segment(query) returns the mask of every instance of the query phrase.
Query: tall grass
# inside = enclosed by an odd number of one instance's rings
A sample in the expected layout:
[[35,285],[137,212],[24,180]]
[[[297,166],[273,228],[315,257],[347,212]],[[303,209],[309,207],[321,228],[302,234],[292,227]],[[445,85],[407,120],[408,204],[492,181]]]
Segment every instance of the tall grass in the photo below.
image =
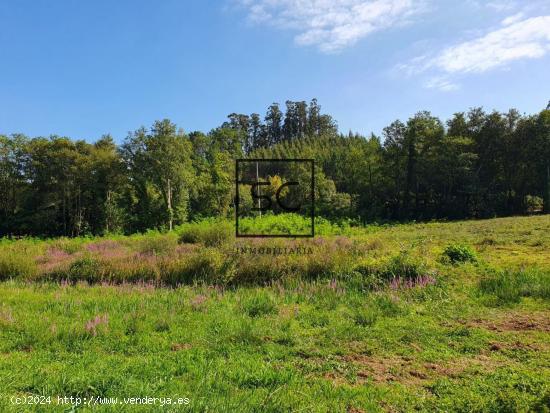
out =
[[504,270],[506,271],[497,270],[479,281],[479,290],[484,294],[494,297],[497,304],[510,304],[520,302],[522,297],[529,297],[545,299],[550,299],[550,271],[536,268],[530,268],[517,271]]
[[13,278],[32,278],[36,274],[37,270],[33,257],[22,251],[17,251],[12,248],[7,248],[3,249],[0,249],[0,281],[1,281]]
[[[153,282],[162,285],[173,285],[199,283],[226,285],[265,284],[284,279],[310,280],[319,279],[333,279],[344,280],[355,289],[365,291],[392,285],[395,289],[432,283],[435,266],[439,266],[442,248],[449,264],[477,260],[477,254],[454,232],[467,230],[456,224],[424,224],[396,226],[380,231],[379,227],[354,227],[351,222],[332,223],[317,217],[316,229],[319,233],[312,239],[235,239],[233,222],[221,219],[209,219],[184,225],[169,234],[156,231],[130,236],[110,236],[106,238],[88,238],[44,240],[30,239],[16,240],[0,240],[0,279],[47,280],[96,283]],[[279,225],[294,224],[304,226],[308,220],[297,215],[281,216],[268,216],[260,218],[247,218],[270,230]],[[545,252],[537,250],[538,255],[528,256],[531,262],[542,262]],[[533,221],[532,226],[543,234],[545,222]],[[491,250],[481,252],[488,264]],[[514,284],[502,275],[501,285]],[[514,242],[515,237],[510,235],[501,242]],[[452,272],[460,269],[445,266],[442,270]],[[487,283],[496,283],[492,277]]]
[[[24,254],[13,246],[2,250],[0,257],[0,273],[3,279],[10,278],[96,283],[103,282],[117,283],[142,281],[170,285],[201,283],[225,285],[266,284],[278,280],[291,278],[309,280],[323,278],[348,279],[353,274],[361,278],[373,277],[385,281],[398,277],[408,279],[424,275],[423,263],[408,256],[401,255],[387,259],[372,259],[368,267],[357,266],[372,252],[371,244],[359,242],[344,236],[321,237],[303,240],[266,240],[260,239],[231,242],[223,235],[214,231],[219,226],[212,222],[207,225],[180,229],[179,242],[176,235],[155,234],[118,240],[95,240],[85,243],[77,243],[69,248],[63,243],[48,243],[46,249],[34,256]],[[191,240],[196,243],[180,243]]]
[[224,220],[211,218],[212,219],[206,219],[199,222],[191,223],[180,226],[177,230],[179,234],[179,241],[182,243],[200,243],[208,247],[221,246],[228,242],[233,237],[235,233],[234,227],[228,221]]

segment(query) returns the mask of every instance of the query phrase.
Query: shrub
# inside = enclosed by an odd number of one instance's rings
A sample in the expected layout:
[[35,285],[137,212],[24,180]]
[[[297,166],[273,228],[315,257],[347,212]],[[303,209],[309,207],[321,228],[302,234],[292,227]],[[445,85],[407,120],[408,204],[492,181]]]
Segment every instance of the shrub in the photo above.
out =
[[68,254],[74,254],[81,250],[82,244],[84,238],[79,238],[73,239],[62,237],[55,240],[50,243],[50,248],[60,250]]
[[[239,229],[241,233],[270,234],[308,234],[311,230],[311,217],[292,213],[286,213],[278,215],[269,214],[253,217],[245,217],[239,220]],[[336,223],[319,216],[315,218],[315,233],[318,235],[330,236],[328,235],[349,235],[355,232],[355,227],[359,225],[357,221],[347,218],[341,219]]]
[[276,234],[280,235],[291,234],[307,234],[311,232],[311,219],[297,214],[284,214],[280,215],[266,214],[261,217],[247,217],[239,219],[239,231],[243,234],[268,234],[272,235]]
[[34,260],[27,255],[15,252],[9,249],[2,251],[0,249],[0,281],[12,278],[25,277],[31,277],[35,275],[36,271],[36,266]]
[[169,234],[165,235],[147,235],[140,239],[137,243],[137,250],[143,254],[160,255],[165,255],[173,252],[177,245],[177,238],[172,235]]
[[416,279],[424,275],[427,270],[425,264],[420,259],[412,257],[406,252],[401,252],[401,253],[390,258],[390,259],[377,273],[384,279],[389,280],[397,278],[408,279]]
[[449,244],[443,252],[442,257],[443,260],[452,264],[456,264],[468,262],[477,262],[477,256],[474,250],[470,246],[462,244]]
[[255,291],[248,297],[247,297],[241,301],[241,307],[244,313],[245,313],[251,317],[255,317],[262,316],[275,313],[277,309],[276,304],[272,298],[267,292],[263,291]]
[[389,281],[399,280],[401,282],[407,283],[408,281],[415,282],[424,278],[428,272],[426,264],[420,259],[412,256],[406,251],[393,256],[388,259],[378,260],[369,259],[358,262],[353,269],[350,276],[351,284],[360,290],[370,290],[379,288]]
[[126,282],[153,282],[159,280],[159,268],[157,256],[144,256],[137,255],[137,256],[113,259],[103,259],[99,261],[102,268],[102,276],[104,281],[109,281],[117,283]]
[[204,248],[185,258],[181,258],[176,260],[170,259],[163,260],[160,264],[160,280],[164,283],[168,285],[188,284],[198,282],[203,282],[213,284],[228,284],[232,279],[234,274],[233,269],[233,261],[224,256],[224,254],[217,249],[213,248]]
[[178,231],[180,233],[179,238],[179,243],[200,243],[208,247],[220,246],[227,242],[233,236],[234,232],[233,226],[228,221],[222,220],[210,219],[195,223],[187,224],[179,228]]
[[[259,285],[268,283],[279,279],[290,273],[291,267],[288,257],[282,256],[263,255],[255,256],[249,256],[237,257],[235,272],[232,281],[233,284],[250,284]],[[296,266],[292,267],[296,270]]]
[[543,198],[536,196],[531,195],[527,195],[524,199],[524,204],[526,208],[527,212],[532,213],[539,212],[543,210],[544,201]]
[[103,274],[100,263],[96,260],[90,257],[84,257],[73,262],[69,267],[66,279],[70,281],[86,281],[90,283],[101,281],[104,279]]
[[352,272],[345,278],[346,288],[354,290],[362,293],[366,293],[383,287],[384,281],[368,266],[360,265]]

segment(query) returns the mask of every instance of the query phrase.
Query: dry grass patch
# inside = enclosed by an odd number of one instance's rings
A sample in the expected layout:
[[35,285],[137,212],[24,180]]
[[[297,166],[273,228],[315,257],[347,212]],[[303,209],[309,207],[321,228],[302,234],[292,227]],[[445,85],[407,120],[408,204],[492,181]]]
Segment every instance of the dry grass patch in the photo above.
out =
[[550,332],[550,312],[543,311],[539,312],[524,313],[518,312],[510,312],[493,319],[476,319],[471,321],[468,325],[475,327],[481,327],[493,331],[500,332],[517,331],[515,332],[526,331],[533,331]]

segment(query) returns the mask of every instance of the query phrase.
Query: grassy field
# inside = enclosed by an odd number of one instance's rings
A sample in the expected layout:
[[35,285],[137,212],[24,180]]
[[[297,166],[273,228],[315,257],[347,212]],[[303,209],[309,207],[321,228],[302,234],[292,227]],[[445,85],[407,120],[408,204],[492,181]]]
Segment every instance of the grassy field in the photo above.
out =
[[[538,216],[449,223],[414,224],[358,228],[319,223],[321,235],[311,240],[241,241],[235,244],[230,223],[212,221],[184,226],[175,233],[106,238],[0,241],[0,411],[84,411],[303,412],[440,411],[483,412],[550,411],[550,216]],[[170,397],[190,399],[185,405],[58,405],[57,396],[92,398]],[[14,405],[13,397],[35,396],[52,397],[49,405]],[[286,247],[287,254],[265,254],[267,248],[281,252]]]

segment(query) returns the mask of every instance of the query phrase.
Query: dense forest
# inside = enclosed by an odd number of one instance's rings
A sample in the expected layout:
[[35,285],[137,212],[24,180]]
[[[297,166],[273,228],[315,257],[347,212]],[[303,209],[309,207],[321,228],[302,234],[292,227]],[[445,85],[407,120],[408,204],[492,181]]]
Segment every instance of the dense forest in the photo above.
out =
[[550,106],[538,114],[526,116],[513,109],[506,113],[486,112],[479,108],[456,114],[445,123],[428,112],[419,112],[405,122],[397,120],[383,130],[382,136],[338,133],[337,125],[330,115],[324,114],[315,99],[308,103],[287,101],[284,113],[275,102],[268,109],[263,119],[256,113],[249,115],[231,113],[226,122],[208,133],[194,132],[187,134],[169,120],[156,121],[151,128],[141,128],[129,134],[120,146],[107,134],[94,143],[57,136],[30,138],[20,134],[0,135],[0,235],[73,236],[119,232],[132,233],[154,228],[167,229],[186,221],[211,216],[232,216],[234,203],[234,177],[235,159],[249,156],[263,158],[308,157],[316,160],[316,185],[317,213],[331,219],[351,218],[365,222],[382,221],[476,218],[550,211]]

